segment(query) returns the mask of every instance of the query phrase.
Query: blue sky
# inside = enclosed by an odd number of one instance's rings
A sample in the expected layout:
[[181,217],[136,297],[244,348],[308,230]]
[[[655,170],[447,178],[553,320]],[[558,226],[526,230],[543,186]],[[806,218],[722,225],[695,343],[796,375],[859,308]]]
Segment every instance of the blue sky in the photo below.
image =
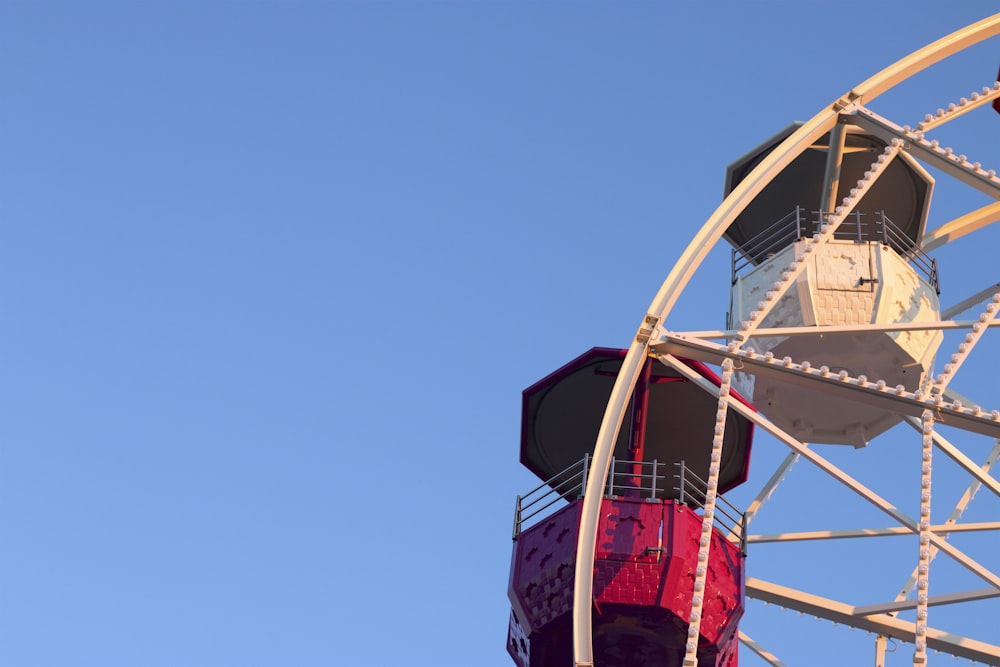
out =
[[[933,39],[996,11],[995,2],[714,2],[16,2],[0,1],[0,212],[0,342],[0,665],[12,667],[506,666],[507,578],[514,497],[536,483],[518,462],[520,390],[592,346],[625,346],[677,256],[721,200],[725,165],[794,120],[805,120],[867,76]],[[787,615],[750,602],[744,627],[791,665],[830,665],[871,658],[870,637]],[[994,42],[885,100],[886,115],[914,125],[926,112],[993,81],[1000,59]],[[782,569],[807,588],[820,588],[846,566],[862,569],[903,547],[880,545],[866,556],[751,553],[750,575]],[[677,330],[722,327],[728,305],[727,254],[719,251],[670,317]],[[996,281],[992,230],[941,256],[944,303]],[[845,518],[792,502],[782,517],[798,530],[888,524],[845,502]],[[1000,164],[1000,118],[983,110],[963,139],[983,164]],[[832,453],[870,472],[895,469],[901,449]],[[989,391],[990,356],[980,356],[959,391]],[[804,474],[789,480],[788,498],[814,496],[827,483]],[[938,223],[975,205],[942,187]],[[906,576],[871,574],[888,600]],[[760,474],[784,452],[760,441]],[[955,573],[955,589],[983,587]],[[996,641],[995,626],[986,625],[977,638]],[[742,495],[752,497],[762,480],[751,479]]]

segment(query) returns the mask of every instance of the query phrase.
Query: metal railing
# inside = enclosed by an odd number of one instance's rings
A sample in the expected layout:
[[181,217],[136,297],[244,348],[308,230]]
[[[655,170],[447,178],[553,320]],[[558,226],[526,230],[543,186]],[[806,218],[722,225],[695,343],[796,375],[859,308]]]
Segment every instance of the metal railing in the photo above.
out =
[[[674,464],[679,467],[679,473],[671,476],[678,484],[671,487],[667,481],[669,464],[655,460],[647,462],[637,462],[612,458],[604,498],[634,497],[653,502],[672,500],[703,510],[707,484],[682,462]],[[512,538],[516,540],[522,531],[553,511],[547,511],[554,507],[560,507],[583,496],[591,462],[589,454],[585,454],[584,458],[568,467],[525,494],[517,496]],[[739,542],[741,550],[745,555],[745,516],[718,494],[714,522],[719,529]]]
[[[590,465],[590,454],[585,454],[583,459],[571,465],[527,493],[517,497],[513,537],[515,538],[534,519],[554,505],[560,505],[583,496]],[[630,495],[651,500],[660,500],[669,497],[671,492],[667,482],[667,464],[654,460],[650,462],[636,462],[612,458],[604,497],[612,498],[621,495]]]
[[[800,239],[817,233],[822,225],[828,221],[833,213],[824,211],[808,211],[798,205],[794,210],[732,251],[732,283],[751,269]],[[918,244],[904,234],[886,215],[884,210],[875,211],[871,224],[865,219],[868,214],[858,211],[851,213],[834,232],[833,238],[837,240],[849,240],[857,243],[876,242],[889,247],[925,277],[927,282],[940,294],[939,276],[935,260],[924,253]]]
[[557,504],[561,506],[570,500],[582,497],[589,470],[589,453],[580,461],[573,464],[525,494],[517,496],[514,522],[513,539],[517,537],[530,521],[552,506]]
[[807,234],[807,227],[816,225],[805,220],[806,209],[797,206],[794,210],[756,235],[741,246],[733,249],[732,254],[732,283],[735,284],[737,277],[749,268],[755,266],[801,238]]
[[[713,517],[714,524],[734,541],[739,544],[741,553],[746,556],[746,515],[737,508],[720,494],[716,494],[716,502]],[[707,494],[707,483],[685,466],[685,461],[674,464],[679,468],[679,473],[674,475],[679,485],[673,488],[677,493],[676,499],[682,504],[696,507],[703,510]]]
[[883,210],[878,212],[879,217],[876,221],[876,225],[880,227],[882,243],[890,247],[901,257],[915,268],[927,278],[927,282],[935,289],[936,293],[940,295],[940,288],[939,277],[936,260],[930,257],[911,239],[907,237],[892,223]]

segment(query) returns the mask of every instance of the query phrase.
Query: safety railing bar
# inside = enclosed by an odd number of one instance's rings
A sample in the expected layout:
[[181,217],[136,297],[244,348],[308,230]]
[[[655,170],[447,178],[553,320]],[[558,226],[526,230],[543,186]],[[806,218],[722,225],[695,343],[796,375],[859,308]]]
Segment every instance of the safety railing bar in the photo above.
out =
[[750,239],[739,248],[746,248],[757,242],[761,237],[772,233],[776,230],[781,230],[789,222],[794,220],[796,215],[797,210],[802,210],[798,207],[797,207],[769,226],[762,230],[754,237]]
[[736,528],[739,524],[738,521],[732,520],[727,522],[716,519],[715,523],[721,527],[724,528],[730,532],[736,533]]
[[[762,231],[742,245],[733,249],[733,279],[741,270],[754,263],[757,258],[789,240],[796,240],[802,236],[801,214],[803,209],[796,207],[795,209]],[[742,259],[737,261],[737,255]]]
[[726,523],[715,520],[716,526],[723,530],[723,531],[738,537],[739,533],[737,529],[740,523]]
[[717,512],[731,521],[738,522],[742,516],[743,513],[735,510],[729,509],[725,509],[717,505],[716,510]]
[[[874,217],[867,221],[863,220],[864,212],[856,210],[834,233],[833,238],[839,240],[852,240],[856,242],[878,242],[887,245],[925,277],[928,283],[940,294],[939,278],[934,260],[926,255],[915,241],[907,237],[885,214],[883,210],[875,212]],[[773,250],[778,250],[786,246],[789,241],[815,232],[833,213],[825,211],[811,211],[817,218],[807,221],[802,220],[802,208],[797,206],[794,210],[763,230],[747,242],[733,250],[731,279],[733,283],[750,267],[757,264]]]
[[771,235],[758,237],[753,244],[747,244],[738,249],[733,250],[743,258],[745,264],[751,263],[757,258],[772,249],[778,246],[783,246],[790,242],[798,239],[798,234],[794,228],[779,230]]
[[689,487],[686,491],[686,504],[701,508],[703,507],[705,500],[705,493],[695,487]]
[[[715,516],[713,520],[716,525],[727,532],[737,537],[742,537],[739,530],[742,523],[742,515],[735,517],[726,514],[717,508]],[[704,509],[703,504],[693,504],[692,507],[699,510]],[[719,514],[724,514],[725,519],[720,518]]]
[[564,499],[561,495],[560,497],[553,498],[550,502],[543,506],[530,513],[526,514],[522,512],[521,525],[528,521],[542,512],[549,507],[555,504]]
[[702,480],[698,479],[696,475],[690,471],[690,467],[686,471],[686,477],[682,478],[678,478],[675,474],[674,479],[680,479],[684,484],[686,486],[692,489],[699,490],[704,490],[707,486]]
[[[721,531],[734,537],[740,543],[741,553],[745,553],[745,530],[746,516],[723,496],[717,495],[713,524]],[[704,501],[707,495],[707,485],[681,461],[675,464],[679,469],[679,473],[672,477],[679,481],[679,486],[674,487],[674,491],[678,492],[681,503],[689,505],[697,509],[704,509]],[[689,498],[693,502],[686,502]]]
[[584,474],[582,470],[573,474],[561,482],[551,487],[552,491],[559,493],[562,493],[561,488],[569,484],[574,484],[575,486],[579,486],[585,483]]
[[[620,471],[615,473],[617,478],[635,479],[639,479],[644,481],[653,479],[653,475],[649,473],[629,472]],[[665,475],[659,474],[655,476],[657,480],[662,480],[667,479]]]
[[685,485],[684,481],[686,472],[686,466],[685,461],[682,460],[676,464],[680,469],[677,477],[680,481],[679,487],[675,487],[673,490],[678,492],[678,502],[683,505],[687,502]]
[[[514,539],[523,529],[524,524],[561,500],[565,500],[572,495],[573,492],[582,490],[584,484],[581,482],[570,488],[568,491],[560,492],[550,489],[549,492],[537,497],[526,503],[524,496],[519,497],[516,510]],[[545,504],[536,508],[535,505],[547,500]],[[564,485],[567,482],[563,482],[560,486]]]
[[521,500],[521,496],[518,496],[515,504],[515,515],[514,522],[512,539],[516,540],[516,539],[519,534],[522,523]]
[[546,498],[547,502],[543,505],[537,507],[535,506],[530,507],[522,506],[521,511],[522,522],[534,516],[548,507],[557,502],[566,499],[562,496],[554,496],[550,498]]
[[925,269],[925,271],[929,271],[932,265],[932,259],[915,249],[910,255],[909,261],[919,265]]
[[884,210],[880,212],[880,221],[883,227],[883,237],[896,242],[889,244],[900,256],[924,269],[924,273],[928,276],[930,284],[939,290],[939,286],[937,280],[936,261],[923,252],[917,243],[905,236],[899,228],[885,214]]
[[727,512],[723,509],[717,506],[716,511],[717,515],[720,514],[728,519],[733,523],[737,523],[740,517],[738,516],[733,516]]
[[720,493],[717,497],[717,501],[730,510],[737,513],[738,515],[742,515],[742,512],[731,503],[723,496]]
[[718,500],[726,506],[738,514],[742,515],[742,512],[735,506],[731,503],[722,495],[718,495]]
[[[724,514],[734,520],[740,516],[742,516],[742,512],[725,498],[718,494],[716,497],[718,511]],[[703,503],[707,496],[706,491],[694,484],[688,483],[689,492],[694,491],[700,499]],[[727,513],[724,507],[735,513],[738,517],[733,517]],[[719,507],[720,501],[723,505],[723,507]]]
[[[616,459],[616,468],[620,470],[623,469],[638,466],[644,469],[652,468],[655,461],[634,461],[626,459]],[[664,462],[656,462],[658,466],[663,466]]]
[[[840,240],[852,240],[858,242],[863,241],[861,218],[864,214],[859,211],[855,211],[842,222],[838,229],[834,230],[833,238]],[[812,211],[818,218],[811,222],[814,227],[813,231],[816,232],[820,231],[820,226],[835,214],[831,211]]]
[[[613,461],[605,493],[638,492],[640,497],[646,497],[653,500],[670,498],[696,509],[704,509],[707,487],[706,482],[681,462],[673,464],[679,468],[680,474],[669,474],[668,466],[658,461],[633,461],[617,459]],[[583,460],[570,466],[527,494],[516,497],[513,536],[514,540],[529,524],[533,525],[545,512],[562,501],[570,501],[574,494],[582,493],[589,466],[589,457],[585,456]],[[740,540],[742,545],[745,541],[740,531],[746,516],[724,497],[718,494],[714,522],[718,528]],[[670,486],[671,477],[679,482],[678,486]]]
[[781,223],[783,227],[766,230],[750,241],[741,246],[737,249],[741,254],[745,256],[758,254],[762,249],[774,245],[777,240],[783,240],[787,238],[797,238],[795,226],[791,225],[789,220],[785,219]]
[[[665,486],[654,485],[650,475],[644,475],[625,473],[617,473],[613,481],[613,488],[617,495],[626,492],[637,492],[641,494],[649,493],[648,498],[657,498],[663,491]],[[665,481],[665,476],[661,475],[657,475],[656,482]],[[636,478],[641,478],[640,483],[635,483]],[[609,490],[612,485],[609,482]]]
[[550,496],[555,495],[557,499],[564,499],[571,496],[573,492],[579,490],[584,486],[581,484],[577,484],[565,492],[559,492],[553,491],[535,498],[529,502],[521,504],[522,511],[530,509],[535,505],[546,500]]
[[585,454],[585,458],[566,467],[565,469],[554,475],[533,489],[522,496],[522,498],[529,496],[544,488],[549,487],[552,482],[567,474],[575,467],[582,466],[587,459]]
[[854,218],[854,224],[856,231],[856,236],[854,240],[859,243],[862,242],[862,228],[861,219],[864,214],[859,211],[855,211],[851,214]]
[[924,256],[919,248],[912,240],[901,234],[889,225],[885,225],[887,230],[883,236],[883,241],[888,240],[888,245],[902,255],[911,255],[917,257]]
[[742,537],[739,529],[742,523],[738,518],[734,518],[728,517],[729,521],[721,520],[718,516],[714,516],[714,521],[715,525],[726,532],[740,538]]
[[533,489],[520,497],[525,498],[533,496],[544,490],[543,496],[547,495],[553,492],[559,493],[560,488],[572,483],[581,484],[586,481],[582,477],[582,473],[576,473],[571,475],[554,486],[551,483],[557,480],[558,476],[551,478],[548,484]]
[[[691,480],[695,481],[702,486],[707,488],[707,482],[699,477],[696,473],[692,472],[690,467],[685,467],[685,475],[684,479]],[[678,475],[674,475],[675,479],[679,478]]]

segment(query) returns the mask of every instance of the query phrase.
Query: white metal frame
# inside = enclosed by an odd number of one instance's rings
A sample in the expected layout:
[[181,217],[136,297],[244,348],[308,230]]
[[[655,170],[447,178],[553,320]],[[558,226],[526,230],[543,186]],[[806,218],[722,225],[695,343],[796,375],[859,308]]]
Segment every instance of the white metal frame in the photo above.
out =
[[[1000,589],[1000,577],[945,541],[945,530],[929,523],[931,444],[948,452],[949,448],[933,429],[935,419],[944,416],[970,430],[1000,438],[1000,413],[986,413],[974,406],[964,406],[947,391],[947,383],[968,352],[963,350],[926,394],[899,390],[860,378],[843,378],[806,366],[806,362],[767,359],[741,348],[766,314],[767,307],[736,332],[714,332],[731,341],[725,347],[696,336],[671,333],[664,326],[666,318],[702,261],[749,202],[783,169],[845,117],[890,142],[885,154],[872,169],[869,185],[899,151],[911,151],[965,183],[1000,200],[1000,177],[925,139],[922,132],[968,110],[965,103],[947,117],[930,118],[915,130],[898,126],[870,112],[863,105],[914,74],[963,49],[1000,34],[999,13],[953,33],[909,55],[860,84],[798,128],[752,170],[699,230],[656,294],[623,361],[600,428],[584,497],[576,563],[573,614],[574,663],[578,667],[594,667],[592,628],[593,565],[601,500],[614,445],[645,357],[652,355],[685,372],[675,353],[694,358],[702,357],[723,365],[723,388],[703,387],[720,398],[718,426],[725,427],[726,409],[736,409],[789,447],[793,453],[754,503],[752,516],[796,458],[805,458],[893,518],[904,532],[919,533],[929,559],[933,549],[944,552],[990,584],[989,595]],[[924,441],[926,492],[920,519],[910,518],[800,442],[728,396],[728,382],[734,364],[753,365],[754,372],[766,372],[825,391],[885,402],[894,411],[920,420]],[[958,642],[921,622],[910,624],[878,611],[857,615],[857,608],[755,580],[747,580],[747,594],[891,637],[916,641],[915,663],[922,662],[926,647],[1000,666],[1000,648],[965,639]],[[1000,219],[1000,208],[992,204],[927,234],[927,243],[935,247]],[[836,208],[833,221],[810,243],[815,247],[825,242],[864,192]],[[792,264],[769,301],[774,304],[805,264]],[[996,492],[995,483],[986,470],[967,461],[963,465]],[[825,192],[836,192],[837,162],[830,158]],[[749,647],[774,665],[782,664],[748,638],[742,637]],[[975,340],[993,323],[968,322]],[[918,604],[926,616],[926,606],[955,600],[932,599],[924,593]],[[974,95],[977,106],[1000,94],[1000,89]],[[690,641],[684,663],[691,666],[694,652]],[[697,637],[697,611],[693,609],[691,627]],[[980,298],[963,301],[963,310],[980,302]],[[706,503],[706,524],[711,522],[712,505]],[[958,322],[941,322],[940,328],[961,326]],[[926,586],[926,568],[919,575]],[[964,599],[986,592],[971,592]],[[997,314],[995,305],[988,319]]]

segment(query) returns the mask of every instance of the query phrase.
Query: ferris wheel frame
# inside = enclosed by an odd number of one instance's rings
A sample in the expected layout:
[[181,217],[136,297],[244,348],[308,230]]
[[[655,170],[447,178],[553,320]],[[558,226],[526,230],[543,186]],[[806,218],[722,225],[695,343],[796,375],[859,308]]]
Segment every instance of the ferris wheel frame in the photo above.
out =
[[[579,538],[577,542],[573,610],[573,650],[575,667],[595,667],[592,630],[593,567],[602,494],[607,481],[614,446],[644,361],[652,354],[687,375],[686,366],[676,358],[683,349],[684,357],[731,364],[734,358],[743,364],[754,364],[755,372],[770,372],[792,381],[826,386],[824,390],[865,394],[867,399],[884,401],[918,427],[924,418],[925,450],[931,441],[1000,496],[1000,485],[985,472],[989,469],[971,461],[925,425],[928,408],[947,411],[972,430],[1000,438],[1000,419],[971,413],[959,404],[944,401],[945,380],[937,397],[889,392],[861,381],[844,382],[823,377],[818,371],[774,363],[742,350],[704,344],[700,338],[672,334],[663,325],[681,293],[708,254],[737,217],[777,174],[821,137],[836,130],[840,118],[847,116],[866,130],[891,142],[897,152],[904,142],[944,171],[996,199],[1000,200],[1000,179],[957,163],[952,155],[942,155],[908,128],[899,128],[865,109],[865,105],[889,89],[930,66],[973,45],[1000,34],[1000,13],[954,32],[908,55],[850,90],[793,132],[737,185],[696,234],[659,289],[627,351],[602,420],[583,497]],[[1000,593],[1000,577],[955,549],[933,529],[923,527],[831,464],[803,444],[727,395],[728,389],[702,387],[720,397],[720,411],[730,408],[740,412],[790,447],[795,455],[806,458],[900,522],[901,530],[926,535],[933,548],[941,550],[988,582],[993,592]],[[859,617],[856,609],[839,609],[833,601],[795,597],[775,585],[748,579],[747,589],[758,597],[870,630],[882,636],[913,636],[920,626],[887,616],[888,608],[872,609],[870,614]],[[927,249],[935,247],[1000,220],[999,200],[928,233],[924,237]],[[927,646],[989,664],[1000,665],[1000,647],[965,639],[960,645],[926,628]],[[970,305],[992,293],[989,288],[962,303]],[[766,653],[747,639],[749,647],[767,660]],[[963,324],[940,322],[942,328]],[[826,183],[824,192],[837,192]],[[701,384],[693,372],[688,379]]]

